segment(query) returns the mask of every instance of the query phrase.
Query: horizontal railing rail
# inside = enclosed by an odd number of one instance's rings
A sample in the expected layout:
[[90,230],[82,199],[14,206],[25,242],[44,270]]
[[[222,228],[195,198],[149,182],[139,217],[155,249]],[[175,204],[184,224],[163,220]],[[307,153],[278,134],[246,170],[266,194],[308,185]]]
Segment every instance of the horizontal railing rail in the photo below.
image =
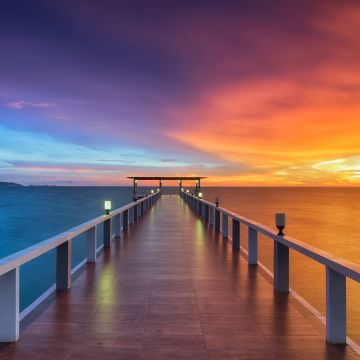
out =
[[285,215],[280,213],[279,222],[275,225],[279,228],[279,233],[266,226],[246,218],[236,213],[181,190],[180,195],[191,208],[202,218],[214,226],[216,231],[222,232],[223,238],[228,238],[229,229],[228,228],[230,219],[232,222],[232,245],[234,249],[240,249],[240,223],[248,227],[248,263],[254,265],[258,263],[258,233],[265,235],[274,241],[274,290],[283,293],[289,293],[289,249],[293,250],[325,266],[326,270],[326,339],[329,343],[346,344],[346,277],[360,283],[360,265],[354,263],[308,244],[304,242],[283,234],[282,231],[285,226]]
[[[86,233],[87,239],[86,259],[88,263],[96,262],[97,254],[97,226],[103,224],[103,248],[110,248],[113,235],[113,229],[115,238],[120,237],[122,231],[126,230],[130,224],[135,223],[148,209],[152,207],[161,196],[161,192],[159,191],[112,211],[108,214],[100,216],[68,230],[60,234],[38,243],[8,256],[0,260],[0,342],[10,342],[17,341],[19,337],[19,325],[20,321],[19,312],[19,270],[21,266],[39,257],[52,250],[56,249],[56,290],[67,290],[71,288],[72,263],[72,239],[82,234]],[[114,218],[114,225],[112,221]]]

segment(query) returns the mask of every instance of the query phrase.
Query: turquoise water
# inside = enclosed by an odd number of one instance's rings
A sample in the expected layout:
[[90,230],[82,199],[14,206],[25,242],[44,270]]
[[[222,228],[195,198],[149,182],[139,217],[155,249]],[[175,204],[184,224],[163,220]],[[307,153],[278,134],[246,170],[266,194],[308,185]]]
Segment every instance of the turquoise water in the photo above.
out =
[[[218,195],[221,205],[240,214],[274,228],[274,213],[285,211],[287,215],[286,233],[299,239],[359,264],[360,260],[360,188],[203,188],[204,197],[213,202]],[[104,200],[112,200],[114,209],[132,201],[132,187],[1,187],[0,192],[0,258],[39,242],[102,214]],[[291,287],[321,312],[325,314],[325,271],[324,267],[291,250],[290,255]],[[20,294],[21,309],[25,308],[55,282],[55,250],[21,267],[20,272],[21,279]],[[360,284],[347,280],[348,334],[360,344]],[[259,260],[272,270],[273,252],[273,244],[271,240],[259,236]],[[85,236],[79,236],[73,240],[73,268],[85,257]],[[241,227],[241,243],[246,249],[246,229]],[[176,188],[170,189],[164,188],[164,193],[171,191],[176,194]],[[101,237],[102,231],[100,226],[98,233]],[[151,188],[142,188],[144,192]]]
[[[1,187],[0,192],[0,258],[1,258],[51,237],[102,214],[104,200],[112,200],[114,209],[132,201],[132,188],[128,187]],[[55,249],[42,256],[26,264],[20,268],[20,309],[24,309],[55,282]],[[85,258],[85,235],[80,235],[73,240],[73,268]],[[98,231],[99,237],[103,234],[100,226]],[[100,244],[100,237],[97,242]]]

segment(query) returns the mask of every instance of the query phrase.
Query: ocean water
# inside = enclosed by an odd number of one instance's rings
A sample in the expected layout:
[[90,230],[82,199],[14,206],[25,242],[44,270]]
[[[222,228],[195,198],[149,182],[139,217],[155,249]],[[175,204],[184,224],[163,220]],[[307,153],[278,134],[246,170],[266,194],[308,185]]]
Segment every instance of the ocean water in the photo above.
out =
[[[1,258],[40,242],[104,213],[104,200],[111,200],[114,209],[124,205],[132,201],[132,188],[128,187],[0,187],[0,258]],[[56,252],[53,250],[26,264],[20,268],[20,309],[23,310],[51,286],[55,281]],[[81,235],[73,239],[72,266],[74,267],[86,257],[86,248],[85,235]],[[98,226],[98,244],[101,244],[102,228]]]
[[[287,222],[285,233],[306,242],[356,263],[360,264],[360,188],[236,188],[204,187],[203,191],[205,199],[212,201],[218,196],[221,205],[244,216],[274,228],[274,213],[279,212],[286,212]],[[132,187],[0,187],[0,258],[30,246],[102,214],[104,200],[112,200],[114,209],[132,201]],[[290,250],[290,286],[318,310],[325,314],[325,267]],[[55,250],[20,267],[20,307],[24,309],[55,282]],[[347,280],[347,300],[348,334],[360,344],[360,284]],[[273,265],[273,242],[269,239],[259,236],[259,260],[272,271]],[[85,235],[73,239],[73,268],[85,257]],[[241,227],[241,244],[247,249],[247,235],[245,227]],[[176,193],[176,188],[164,188],[164,193],[171,192]],[[100,227],[98,232],[101,238],[102,231]],[[151,188],[140,188],[145,192]]]

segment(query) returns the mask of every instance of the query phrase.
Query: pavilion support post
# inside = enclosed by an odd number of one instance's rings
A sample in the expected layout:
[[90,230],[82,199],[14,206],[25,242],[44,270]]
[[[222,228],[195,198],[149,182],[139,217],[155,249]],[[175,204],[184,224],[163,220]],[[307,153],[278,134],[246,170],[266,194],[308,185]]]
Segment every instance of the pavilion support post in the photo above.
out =
[[238,220],[234,219],[232,221],[232,245],[233,249],[239,249],[240,247],[240,224]]
[[326,341],[333,344],[346,344],[346,277],[334,270],[326,266]]
[[0,342],[16,342],[19,338],[19,269],[18,267],[0,276]]

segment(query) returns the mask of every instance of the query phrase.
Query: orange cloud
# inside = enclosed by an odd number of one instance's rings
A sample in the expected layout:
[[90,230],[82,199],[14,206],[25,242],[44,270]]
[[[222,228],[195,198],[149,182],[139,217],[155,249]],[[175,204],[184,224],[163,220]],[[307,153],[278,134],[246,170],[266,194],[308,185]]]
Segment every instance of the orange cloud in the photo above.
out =
[[[313,76],[315,85],[309,87],[304,83],[298,83],[287,81],[259,81],[210,91],[200,104],[186,110],[182,115],[187,121],[176,129],[167,131],[167,135],[185,143],[212,154],[234,164],[245,164],[248,169],[246,175],[240,171],[237,177],[223,177],[222,181],[233,183],[310,184],[360,183],[358,176],[339,172],[329,172],[326,168],[312,166],[321,162],[360,154],[360,95],[356,92],[343,91],[359,84],[360,74],[355,71],[350,77],[345,70],[343,78],[340,69],[325,69]],[[329,85],[326,79],[333,73],[337,73],[336,86]],[[347,171],[353,170],[350,165]]]

